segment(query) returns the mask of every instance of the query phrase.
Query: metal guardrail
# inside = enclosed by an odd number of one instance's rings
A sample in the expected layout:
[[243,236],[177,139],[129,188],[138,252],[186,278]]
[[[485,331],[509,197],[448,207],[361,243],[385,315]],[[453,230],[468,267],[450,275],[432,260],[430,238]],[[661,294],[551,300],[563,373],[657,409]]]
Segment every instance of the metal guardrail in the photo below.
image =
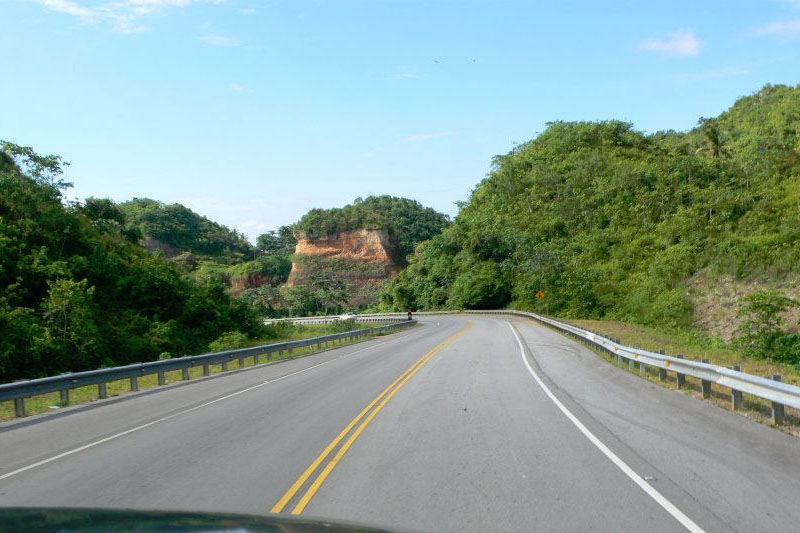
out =
[[[283,321],[288,321],[294,324],[326,324],[341,321],[341,315],[326,315],[324,316],[300,317],[276,319],[269,319],[264,321],[264,324],[268,325]],[[401,318],[406,319],[407,314],[390,314],[384,315],[358,315],[353,318],[355,323],[382,323],[387,321],[387,318]]]
[[171,371],[182,370],[182,380],[190,380],[189,369],[202,365],[204,377],[210,375],[210,365],[222,365],[222,372],[227,371],[227,364],[236,358],[240,368],[244,366],[245,358],[253,357],[253,364],[259,364],[260,356],[300,348],[316,345],[318,349],[331,342],[356,339],[361,337],[403,328],[417,322],[404,320],[382,326],[366,328],[293,341],[263,345],[241,349],[134,364],[124,366],[80,372],[29,380],[22,380],[0,385],[0,401],[14,400],[16,417],[25,416],[25,399],[33,396],[55,392],[61,392],[61,402],[65,405],[69,403],[69,389],[91,385],[98,385],[98,395],[100,399],[107,398],[106,383],[129,378],[131,391],[138,391],[138,378],[147,375],[158,374],[158,385],[166,384],[165,373]]
[[[263,322],[268,325],[283,321],[289,321],[295,324],[325,324],[341,320],[341,315],[323,315],[321,316],[299,317],[288,317],[276,319],[268,319]],[[396,313],[367,313],[355,315],[354,320],[357,323],[365,323],[386,322],[387,318],[394,319],[394,318],[406,320],[407,313],[398,312]],[[412,314],[421,316],[432,315],[458,314],[462,311],[431,311],[429,312],[415,312]]]
[[[780,376],[775,376],[771,379],[742,372],[737,367],[729,368],[711,364],[705,361],[700,362],[685,359],[681,356],[672,356],[622,345],[618,340],[534,313],[514,310],[490,310],[488,311],[445,311],[415,312],[414,315],[429,316],[464,313],[469,314],[501,314],[519,316],[533,319],[581,341],[603,350],[616,357],[619,362],[628,361],[629,369],[637,368],[644,375],[648,366],[658,369],[660,381],[667,380],[667,372],[674,372],[677,377],[677,383],[679,387],[685,386],[685,377],[690,376],[701,380],[701,391],[704,398],[710,397],[712,383],[731,389],[732,407],[736,410],[742,407],[742,392],[771,402],[773,420],[779,424],[784,421],[783,405],[800,409],[800,387],[780,382]],[[406,317],[407,313],[375,313],[359,315],[359,319]]]
[[648,366],[657,368],[662,381],[666,379],[668,370],[676,373],[678,386],[684,385],[685,376],[690,376],[701,380],[701,390],[704,398],[710,397],[712,382],[732,390],[732,406],[737,409],[742,407],[742,393],[746,393],[772,402],[773,421],[778,424],[784,423],[783,405],[800,409],[800,387],[784,383],[778,380],[752,375],[741,371],[707,363],[694,361],[626,346],[613,339],[581,328],[530,312],[508,311],[466,311],[473,314],[505,314],[530,318],[603,350],[616,357],[621,362],[626,359],[631,370],[637,366],[642,374]]
[[[743,402],[742,392],[771,402],[773,420],[777,425],[784,422],[784,405],[800,409],[800,387],[784,383],[777,374],[771,379],[741,372],[738,367],[728,368],[711,364],[706,361],[699,362],[685,359],[681,356],[672,356],[622,345],[618,340],[534,313],[514,310],[487,310],[485,311],[445,311],[415,312],[414,315],[431,316],[463,313],[470,314],[501,314],[519,316],[533,319],[572,337],[609,353],[622,363],[627,360],[631,370],[638,368],[643,376],[646,372],[648,366],[658,369],[659,379],[665,381],[669,371],[676,373],[678,387],[685,387],[685,377],[690,376],[700,380],[702,396],[706,398],[711,397],[711,383],[731,389],[731,401],[734,410],[742,408]],[[371,318],[382,317],[387,318],[404,317],[407,313],[376,313],[360,315],[359,318]]]

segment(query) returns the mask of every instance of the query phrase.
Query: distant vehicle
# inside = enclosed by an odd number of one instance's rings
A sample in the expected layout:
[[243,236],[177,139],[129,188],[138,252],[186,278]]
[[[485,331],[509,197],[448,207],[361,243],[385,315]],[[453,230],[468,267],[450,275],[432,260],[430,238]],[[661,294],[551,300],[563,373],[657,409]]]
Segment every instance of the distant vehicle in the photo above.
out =
[[353,320],[356,318],[356,314],[346,313],[341,315],[340,314],[339,320],[343,321],[348,320]]

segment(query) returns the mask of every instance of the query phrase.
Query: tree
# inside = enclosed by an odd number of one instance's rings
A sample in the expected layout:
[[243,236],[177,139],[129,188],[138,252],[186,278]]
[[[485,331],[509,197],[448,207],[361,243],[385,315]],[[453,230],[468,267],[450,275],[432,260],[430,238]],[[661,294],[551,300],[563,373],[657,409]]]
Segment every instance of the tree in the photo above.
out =
[[316,313],[319,309],[321,304],[319,299],[316,294],[306,287],[300,286],[294,287],[285,287],[284,292],[284,297],[289,309],[290,316],[309,316]]
[[41,304],[46,341],[53,343],[59,352],[69,354],[70,360],[68,367],[72,370],[84,369],[93,362],[92,357],[97,346],[98,331],[94,319],[94,306],[93,301],[94,287],[88,287],[86,278],[78,282],[69,279],[58,279],[48,283],[49,289],[47,298]]
[[296,242],[293,232],[292,227],[284,225],[277,230],[273,230],[258,236],[256,247],[257,251],[263,254],[274,255],[280,254],[287,255],[293,253]]
[[704,151],[711,156],[714,160],[718,160],[723,157],[730,155],[730,153],[726,147],[723,138],[718,122],[713,119],[702,118],[698,121],[706,143],[705,147],[698,151]]
[[60,156],[52,155],[43,156],[36,153],[31,147],[21,146],[5,141],[0,141],[2,148],[2,165],[0,165],[0,171],[23,174],[39,184],[49,186],[59,191],[72,187],[72,183],[65,181],[60,177],[68,163],[64,162]]
[[275,316],[279,314],[278,310],[286,304],[285,300],[279,288],[268,284],[254,288],[246,289],[239,294],[239,299],[247,303],[252,309],[261,314],[268,316]]
[[92,221],[104,220],[117,222],[118,224],[123,225],[126,223],[126,215],[112,200],[105,198],[99,198],[91,197],[86,199],[80,211]]
[[330,309],[340,309],[342,305],[346,303],[348,298],[348,286],[343,280],[336,278],[325,273],[315,273],[310,280],[310,287],[324,307],[324,314],[328,315]]

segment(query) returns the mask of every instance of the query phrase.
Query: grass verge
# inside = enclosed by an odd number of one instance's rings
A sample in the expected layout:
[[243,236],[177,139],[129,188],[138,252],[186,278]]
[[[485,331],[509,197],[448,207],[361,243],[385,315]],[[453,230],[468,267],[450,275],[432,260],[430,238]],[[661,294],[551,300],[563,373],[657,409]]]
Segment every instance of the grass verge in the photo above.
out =
[[[349,341],[345,340],[327,343],[319,351],[312,346],[288,350],[279,355],[278,353],[264,354],[259,357],[258,365],[282,360],[291,359],[325,351],[330,349],[359,343],[374,337],[385,335],[385,333],[377,333]],[[311,324],[294,326],[291,330],[291,335],[280,338],[273,338],[251,341],[248,346],[271,344],[320,336],[332,333],[330,325]],[[61,401],[60,393],[54,392],[26,398],[25,405],[26,415],[34,415],[57,410],[65,407]],[[70,389],[69,394],[69,406],[97,401],[99,393],[97,384]],[[109,398],[131,393],[129,379],[107,382],[107,394]],[[149,374],[138,378],[138,390],[144,390],[159,387],[157,374]],[[7,421],[15,418],[13,401],[1,401],[0,406],[0,421]],[[244,359],[244,364],[240,368],[238,359],[231,360],[228,364],[228,371],[256,366],[251,355]],[[166,385],[183,381],[181,370],[165,372]],[[189,369],[190,381],[203,376],[203,366],[196,366]],[[216,364],[209,367],[211,375],[222,373],[222,365]],[[381,323],[370,323],[364,327],[376,327],[385,324]]]
[[[622,344],[650,351],[664,350],[669,355],[682,354],[688,359],[699,361],[707,358],[711,364],[729,367],[739,364],[742,371],[750,374],[769,377],[775,374],[781,374],[784,382],[800,386],[800,371],[794,366],[777,364],[766,360],[749,358],[726,346],[720,341],[698,332],[676,331],[664,331],[656,328],[608,320],[569,320],[574,325],[615,338],[619,338]],[[772,425],[770,402],[744,393],[743,409],[737,413],[762,423]],[[731,392],[729,388],[712,383],[712,393],[709,401],[722,408],[732,411]],[[668,372],[667,381],[660,381],[657,370],[649,366],[643,375],[637,364],[633,371],[642,377],[666,387],[677,389],[677,378],[674,372]],[[800,410],[785,407],[785,423],[780,429],[800,437]],[[702,400],[700,380],[686,376],[686,386],[680,390]],[[630,370],[627,361],[618,366],[615,358],[600,350],[594,350],[607,360],[623,369]]]

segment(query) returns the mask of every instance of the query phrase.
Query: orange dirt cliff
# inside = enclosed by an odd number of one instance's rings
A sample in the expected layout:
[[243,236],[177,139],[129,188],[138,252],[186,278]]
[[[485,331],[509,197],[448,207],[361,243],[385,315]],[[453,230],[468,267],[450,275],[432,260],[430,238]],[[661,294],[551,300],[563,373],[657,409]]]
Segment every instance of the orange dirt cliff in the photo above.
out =
[[368,303],[379,284],[396,276],[403,267],[402,255],[388,231],[384,229],[376,230],[356,229],[312,240],[299,236],[287,285],[291,287],[305,284],[318,272],[325,272],[346,282],[352,293],[349,305],[363,305]]

